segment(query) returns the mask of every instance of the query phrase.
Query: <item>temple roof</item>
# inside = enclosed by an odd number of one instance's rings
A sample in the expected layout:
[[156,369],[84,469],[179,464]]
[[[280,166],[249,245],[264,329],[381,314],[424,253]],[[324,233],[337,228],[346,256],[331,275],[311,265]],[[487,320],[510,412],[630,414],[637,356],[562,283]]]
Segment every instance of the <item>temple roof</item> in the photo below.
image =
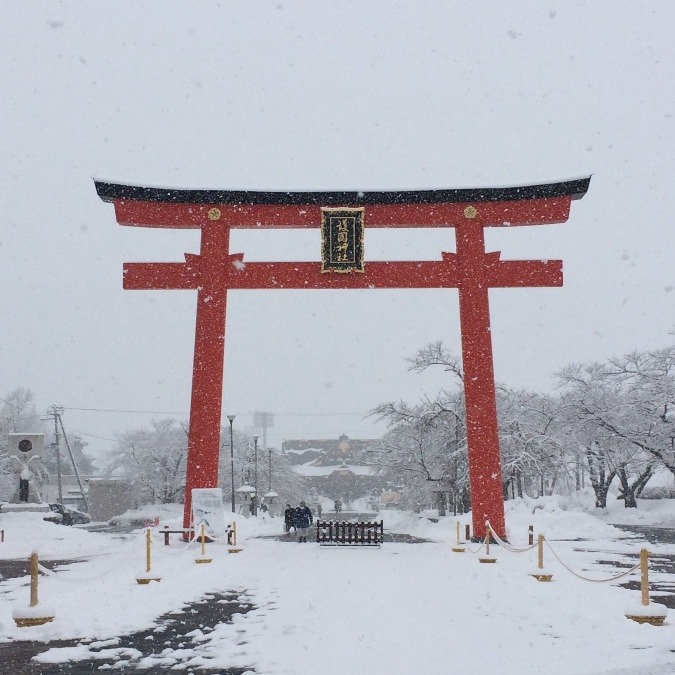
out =
[[250,205],[297,205],[334,206],[362,206],[376,204],[421,204],[497,202],[542,199],[560,197],[570,197],[575,200],[582,198],[589,188],[590,177],[553,183],[523,186],[420,190],[368,191],[256,191],[191,189],[148,187],[112,183],[94,180],[98,195],[105,203],[117,200],[171,203]]

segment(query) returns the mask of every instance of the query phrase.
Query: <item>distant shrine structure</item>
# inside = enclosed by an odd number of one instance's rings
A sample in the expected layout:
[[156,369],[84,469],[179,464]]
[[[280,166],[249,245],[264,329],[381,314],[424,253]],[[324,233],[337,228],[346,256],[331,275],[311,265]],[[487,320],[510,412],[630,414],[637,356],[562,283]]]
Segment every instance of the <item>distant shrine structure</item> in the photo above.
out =
[[[113,203],[118,224],[129,226],[200,229],[201,237],[200,254],[185,254],[185,262],[161,263],[125,263],[123,281],[124,289],[197,290],[197,308],[184,515],[184,528],[191,527],[191,489],[217,487],[221,418],[227,296],[229,290],[458,288],[466,409],[469,469],[474,537],[483,538],[488,520],[499,536],[506,537],[488,296],[489,288],[524,287],[554,287],[562,285],[562,262],[557,260],[500,260],[500,253],[485,251],[484,228],[567,222],[572,202],[586,195],[591,177],[570,181],[515,187],[363,192],[279,192],[163,189],[94,181],[100,199]],[[321,228],[321,262],[246,262],[242,253],[229,253],[230,230],[239,228],[270,229]],[[456,253],[442,252],[440,261],[366,261],[364,254],[364,235],[368,228],[430,228],[455,228]]]
[[304,439],[300,440],[288,439],[282,442],[281,453],[291,465],[294,472],[304,477],[310,492],[335,500],[339,499],[343,502],[351,502],[357,498],[373,497],[381,492],[385,485],[380,475],[379,467],[372,463],[370,452],[380,449],[381,441],[369,439],[351,439],[343,433],[338,439]]

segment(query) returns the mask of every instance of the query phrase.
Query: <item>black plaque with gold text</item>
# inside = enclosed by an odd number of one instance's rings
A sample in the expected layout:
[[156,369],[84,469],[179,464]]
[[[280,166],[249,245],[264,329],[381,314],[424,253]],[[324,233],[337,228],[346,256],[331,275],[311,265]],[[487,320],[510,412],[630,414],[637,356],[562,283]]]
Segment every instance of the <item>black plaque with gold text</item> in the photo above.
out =
[[347,273],[364,271],[363,254],[364,214],[365,208],[322,208],[322,272],[338,272]]

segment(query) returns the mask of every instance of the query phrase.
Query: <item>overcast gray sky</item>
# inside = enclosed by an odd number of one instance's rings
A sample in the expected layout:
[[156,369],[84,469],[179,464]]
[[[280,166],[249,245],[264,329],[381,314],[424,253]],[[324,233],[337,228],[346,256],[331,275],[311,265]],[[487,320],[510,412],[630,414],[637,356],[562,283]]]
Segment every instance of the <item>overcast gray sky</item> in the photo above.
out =
[[[300,190],[372,190],[486,187],[553,182],[593,174],[589,191],[565,224],[488,230],[487,250],[502,250],[502,259],[563,259],[565,280],[563,289],[499,289],[490,292],[496,379],[511,386],[551,390],[555,371],[571,361],[588,361],[671,343],[675,314],[675,228],[673,223],[675,76],[675,5],[671,2],[321,2],[141,2],[2,2],[0,106],[0,397],[20,385],[35,391],[39,409],[62,404],[66,430],[82,433],[95,453],[107,449],[115,433],[146,425],[152,417],[188,417],[196,298],[192,291],[123,291],[123,261],[183,261],[183,252],[199,252],[198,233],[117,226],[112,206],[98,200],[91,177],[124,183],[185,188]],[[276,413],[271,445],[286,438],[377,437],[384,429],[363,418],[369,409],[388,400],[415,401],[453,384],[445,373],[409,374],[405,358],[438,338],[459,352],[458,300],[456,290],[373,290],[369,291],[237,291],[229,294],[223,414],[236,414],[236,427],[249,428],[256,409]],[[451,230],[365,231],[365,259],[370,260],[431,260],[455,248]],[[320,260],[319,231],[234,231],[230,248],[252,260]]]

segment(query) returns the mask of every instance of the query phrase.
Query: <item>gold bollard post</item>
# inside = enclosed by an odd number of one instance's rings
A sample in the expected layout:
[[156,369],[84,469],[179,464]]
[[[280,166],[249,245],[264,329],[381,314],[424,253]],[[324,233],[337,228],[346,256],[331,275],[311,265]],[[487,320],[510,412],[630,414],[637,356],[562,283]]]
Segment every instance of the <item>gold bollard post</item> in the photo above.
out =
[[38,564],[38,557],[37,553],[33,552],[30,558],[30,574],[31,578],[30,597],[30,607],[35,607],[38,603],[38,575],[39,571]]
[[641,599],[643,607],[650,605],[648,575],[648,563],[649,553],[647,549],[641,549],[640,557],[641,569]]
[[543,582],[551,582],[553,574],[544,571],[543,554],[543,549],[544,535],[539,533],[538,538],[538,571],[531,574],[536,580]]
[[496,558],[490,556],[490,550],[489,552],[490,542],[490,534],[489,523],[486,523],[485,548],[485,557],[479,557],[479,562],[484,563],[496,563]]
[[150,528],[146,528],[146,569],[144,574],[139,574],[136,578],[138,584],[145,585],[149,584],[152,581],[160,582],[162,578],[151,574],[151,532]]
[[229,547],[228,550],[229,553],[238,553],[242,551],[243,548],[237,547],[237,528],[236,523],[234,520],[232,523],[232,546]]
[[146,531],[146,572],[150,573],[151,569],[151,532],[149,528]]
[[626,617],[638,623],[648,623],[652,625],[658,626],[662,626],[667,615],[667,608],[663,605],[656,603],[650,603],[649,592],[648,569],[649,550],[642,548],[640,554],[641,584],[641,609],[625,613]]
[[205,526],[202,522],[201,529],[201,536],[200,534],[201,542],[201,557],[195,559],[195,563],[212,563],[212,558],[206,558],[205,541],[206,540],[205,533]]
[[30,578],[31,576],[29,611],[21,610],[14,610],[13,617],[17,627],[29,627],[41,625],[53,621],[55,615],[48,610],[32,609],[38,607],[38,577],[39,573],[38,554],[34,551],[30,557]]
[[456,526],[456,541],[457,545],[454,547],[452,547],[452,551],[455,552],[463,552],[465,551],[465,547],[461,546],[460,537],[460,525],[459,521],[457,521]]

